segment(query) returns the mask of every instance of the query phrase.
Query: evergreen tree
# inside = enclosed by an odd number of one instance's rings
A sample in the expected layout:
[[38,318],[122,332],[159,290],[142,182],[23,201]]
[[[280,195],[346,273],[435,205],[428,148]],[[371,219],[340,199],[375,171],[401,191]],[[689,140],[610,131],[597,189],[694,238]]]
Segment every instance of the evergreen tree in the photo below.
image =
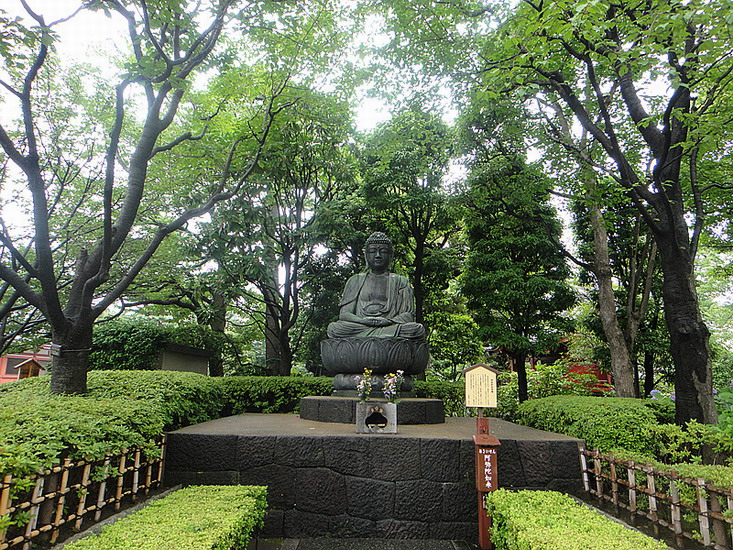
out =
[[543,176],[533,171],[517,158],[502,157],[488,165],[477,165],[471,172],[467,194],[466,228],[469,247],[461,285],[485,342],[507,351],[518,374],[520,402],[527,399],[526,357],[541,353],[555,346],[571,327],[570,320],[562,314],[575,303],[575,296],[567,281],[570,271],[557,244],[560,234],[560,224],[549,203]]

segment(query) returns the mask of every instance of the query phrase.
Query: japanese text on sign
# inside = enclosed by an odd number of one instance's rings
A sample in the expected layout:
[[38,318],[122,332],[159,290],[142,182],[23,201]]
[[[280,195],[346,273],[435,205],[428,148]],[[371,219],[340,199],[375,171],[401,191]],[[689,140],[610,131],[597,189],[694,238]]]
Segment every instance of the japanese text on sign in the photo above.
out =
[[495,370],[481,367],[467,370],[465,374],[465,381],[466,403],[467,407],[497,407],[497,379]]
[[478,448],[477,453],[478,463],[477,476],[478,490],[483,492],[496,490],[496,462],[497,452],[496,448]]

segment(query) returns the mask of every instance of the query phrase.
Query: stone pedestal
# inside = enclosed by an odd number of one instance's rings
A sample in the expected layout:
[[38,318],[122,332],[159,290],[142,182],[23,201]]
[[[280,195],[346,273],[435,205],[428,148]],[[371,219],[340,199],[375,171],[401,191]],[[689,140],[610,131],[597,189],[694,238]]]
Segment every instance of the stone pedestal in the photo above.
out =
[[[311,420],[319,422],[354,424],[356,420],[356,408],[359,402],[358,398],[354,397],[322,396],[311,396],[300,399],[300,417],[305,420]],[[436,399],[414,398],[400,398],[396,404],[397,408],[397,421],[399,425],[441,424],[445,422],[444,408],[442,400]],[[386,404],[386,400],[373,399],[368,402]]]

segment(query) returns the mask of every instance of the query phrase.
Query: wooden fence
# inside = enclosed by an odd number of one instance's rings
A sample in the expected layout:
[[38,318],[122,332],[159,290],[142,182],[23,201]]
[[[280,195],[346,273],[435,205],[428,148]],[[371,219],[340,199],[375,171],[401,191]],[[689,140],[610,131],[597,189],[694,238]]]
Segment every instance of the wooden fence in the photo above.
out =
[[20,547],[24,550],[31,548],[31,541],[48,544],[55,544],[61,532],[71,533],[99,521],[105,515],[119,510],[124,502],[135,502],[140,495],[147,495],[149,491],[162,483],[165,438],[158,445],[160,452],[159,457],[146,459],[141,449],[124,450],[120,455],[110,455],[99,461],[73,461],[66,459],[63,464],[42,472],[33,478],[13,479],[9,474],[0,483],[0,527],[0,550]]
[[733,550],[733,491],[709,485],[702,479],[681,478],[672,472],[659,471],[650,466],[620,459],[581,448],[581,464],[584,487],[586,491],[625,510],[634,515],[641,516],[670,530],[678,540],[691,539],[707,547],[719,550]]

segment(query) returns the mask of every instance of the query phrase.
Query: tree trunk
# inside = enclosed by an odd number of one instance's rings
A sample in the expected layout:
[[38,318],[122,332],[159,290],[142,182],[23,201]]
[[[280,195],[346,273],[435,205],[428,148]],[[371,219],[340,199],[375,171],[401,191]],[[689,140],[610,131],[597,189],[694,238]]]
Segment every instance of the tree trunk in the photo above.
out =
[[523,352],[517,352],[513,354],[513,358],[518,378],[518,394],[519,402],[522,403],[528,399],[528,387],[526,367],[526,354]]
[[644,355],[644,371],[645,375],[644,382],[644,396],[647,397],[651,395],[651,391],[653,390],[655,385],[654,380],[654,372],[655,356],[651,351],[646,351]]
[[50,387],[52,393],[81,394],[86,393],[87,389],[86,383],[90,349],[92,341],[93,322],[71,322],[64,332],[60,334],[53,330],[52,343],[60,346],[60,352],[52,356],[52,367]]
[[608,245],[608,237],[602,214],[598,205],[595,201],[591,201],[590,212],[590,220],[593,231],[594,245],[594,269],[599,291],[599,313],[602,326],[609,348],[611,360],[611,368],[616,395],[620,397],[638,397],[638,388],[635,382],[634,369],[628,345],[618,321],[616,302],[613,286],[611,266]]
[[[212,331],[224,337],[226,326],[226,320],[227,302],[224,295],[212,289],[212,298],[213,314],[209,325]],[[224,375],[223,368],[223,359],[221,349],[217,347],[214,354],[209,361],[209,375],[215,377],[219,377]]]
[[415,320],[417,323],[424,324],[424,304],[425,292],[423,280],[424,268],[425,247],[423,242],[417,240],[416,244],[413,277],[413,287],[415,303]]
[[279,337],[280,331],[276,313],[273,307],[266,305],[265,334],[265,358],[267,371],[269,375],[276,376],[280,374],[281,342]]
[[[670,348],[675,368],[675,381],[676,407],[675,422],[681,425],[693,419],[706,424],[717,424],[717,415],[712,390],[712,370],[709,354],[709,332],[701,317],[694,279],[692,259],[689,247],[678,245],[679,241],[673,231],[655,234],[657,242],[663,275],[663,294],[665,318],[670,338]],[[690,243],[685,233],[685,243]],[[685,224],[684,231],[688,230]]]

